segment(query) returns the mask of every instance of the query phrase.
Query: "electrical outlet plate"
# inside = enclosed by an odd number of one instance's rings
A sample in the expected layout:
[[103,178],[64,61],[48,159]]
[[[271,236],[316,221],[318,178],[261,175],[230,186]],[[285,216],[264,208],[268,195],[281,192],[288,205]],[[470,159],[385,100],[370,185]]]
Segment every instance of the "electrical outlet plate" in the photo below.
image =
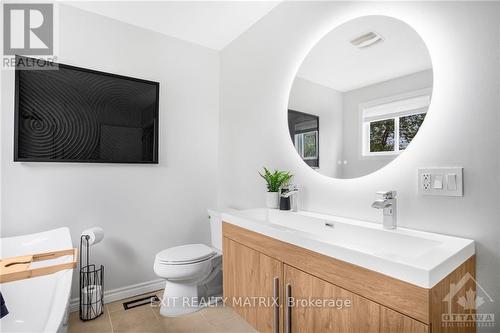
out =
[[441,196],[448,196],[459,197],[463,196],[463,167],[437,167],[435,168],[418,168],[418,190],[420,195]]
[[423,191],[424,190],[429,190],[431,187],[431,174],[429,173],[422,173],[420,177],[420,179]]

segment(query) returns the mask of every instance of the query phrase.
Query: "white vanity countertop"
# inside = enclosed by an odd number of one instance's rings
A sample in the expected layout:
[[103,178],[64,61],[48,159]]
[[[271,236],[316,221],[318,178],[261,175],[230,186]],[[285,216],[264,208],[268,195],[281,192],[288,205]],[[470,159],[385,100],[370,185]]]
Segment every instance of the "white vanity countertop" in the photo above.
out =
[[[294,212],[258,208],[221,214],[223,221],[276,239],[381,273],[424,288],[431,288],[475,253],[474,241],[440,234],[418,231],[399,227],[393,230],[384,230],[380,224],[333,216],[307,212]],[[326,223],[334,226],[325,226]]]

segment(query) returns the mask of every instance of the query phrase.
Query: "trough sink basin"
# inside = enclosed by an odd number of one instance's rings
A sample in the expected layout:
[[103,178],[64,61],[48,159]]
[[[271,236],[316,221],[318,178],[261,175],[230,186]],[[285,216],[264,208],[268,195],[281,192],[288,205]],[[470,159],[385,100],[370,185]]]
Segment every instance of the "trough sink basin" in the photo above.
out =
[[392,230],[383,229],[380,224],[352,219],[302,211],[298,212],[283,211],[272,209],[257,208],[245,210],[235,211],[222,214],[223,221],[330,257],[354,264],[424,288],[431,288],[459,266],[470,257],[475,254],[474,241],[467,239],[434,233],[425,232],[398,227]]

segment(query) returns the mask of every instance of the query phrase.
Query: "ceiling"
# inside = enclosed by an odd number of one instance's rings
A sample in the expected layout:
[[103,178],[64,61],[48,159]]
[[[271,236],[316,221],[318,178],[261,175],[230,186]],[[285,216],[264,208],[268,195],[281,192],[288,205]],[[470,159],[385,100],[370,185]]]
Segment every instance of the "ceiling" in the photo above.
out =
[[[348,22],[334,29],[329,33],[312,49],[299,69],[297,76],[321,85],[329,87],[341,92],[348,91],[413,73],[432,68],[431,60],[426,46],[421,38],[410,26],[403,22],[393,18],[382,16],[366,16]],[[385,40],[363,49],[359,49],[351,44],[350,41],[371,31],[380,34]]]
[[221,50],[274,8],[281,1],[89,1],[67,2],[66,4],[157,32],[183,40],[198,44],[216,50]]

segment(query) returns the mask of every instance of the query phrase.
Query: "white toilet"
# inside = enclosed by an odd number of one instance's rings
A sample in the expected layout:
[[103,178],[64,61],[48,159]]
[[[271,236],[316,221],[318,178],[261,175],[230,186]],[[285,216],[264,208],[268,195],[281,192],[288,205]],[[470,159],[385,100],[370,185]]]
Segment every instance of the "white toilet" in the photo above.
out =
[[202,244],[188,244],[169,248],[158,253],[155,258],[154,267],[155,274],[167,280],[160,310],[161,315],[170,317],[177,316],[197,311],[209,304],[217,298],[222,296],[222,228],[221,211],[208,209],[210,225],[212,247]]

